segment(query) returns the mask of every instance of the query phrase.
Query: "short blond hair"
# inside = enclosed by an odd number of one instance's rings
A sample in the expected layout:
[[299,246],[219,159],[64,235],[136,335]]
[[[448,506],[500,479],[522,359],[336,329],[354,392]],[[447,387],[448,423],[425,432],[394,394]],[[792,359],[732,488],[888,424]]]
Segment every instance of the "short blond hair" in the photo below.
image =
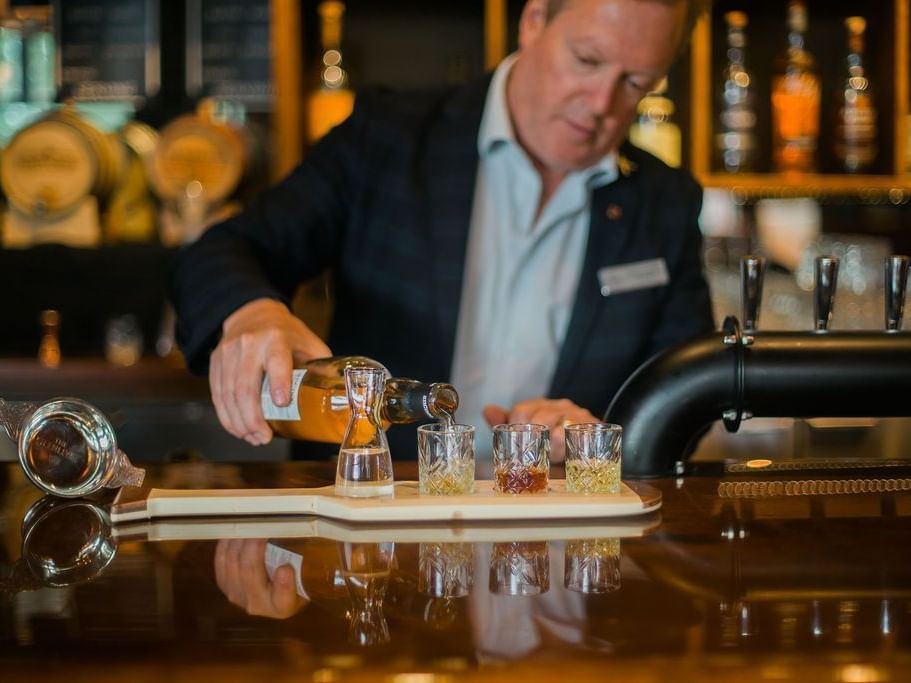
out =
[[[685,30],[683,42],[687,42],[695,24],[699,18],[708,6],[710,0],[640,0],[643,1],[660,2],[664,4],[672,4],[685,3],[687,7],[685,26]],[[567,6],[572,0],[548,0],[547,5],[547,20],[549,21]]]

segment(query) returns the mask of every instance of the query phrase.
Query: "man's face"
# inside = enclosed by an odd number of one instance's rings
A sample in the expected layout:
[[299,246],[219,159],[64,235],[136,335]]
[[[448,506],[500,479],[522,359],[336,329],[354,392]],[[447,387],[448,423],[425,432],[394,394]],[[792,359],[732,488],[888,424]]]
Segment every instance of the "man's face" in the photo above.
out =
[[520,142],[541,170],[562,173],[590,166],[621,143],[636,113],[636,106],[668,70],[680,46],[686,9],[685,3],[668,3],[651,0],[572,0],[548,22],[546,18],[547,0],[528,0],[521,19],[519,36],[520,56],[511,73],[507,91],[511,115]]

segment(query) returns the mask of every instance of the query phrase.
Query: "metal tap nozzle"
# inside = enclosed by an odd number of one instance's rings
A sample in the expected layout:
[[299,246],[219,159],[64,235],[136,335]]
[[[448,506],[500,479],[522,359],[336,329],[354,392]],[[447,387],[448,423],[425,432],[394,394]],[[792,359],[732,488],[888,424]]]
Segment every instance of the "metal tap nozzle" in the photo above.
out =
[[884,266],[885,276],[885,331],[896,331],[902,328],[903,313],[909,265],[911,258],[903,255],[895,255],[886,257]]
[[815,331],[828,331],[831,320],[837,283],[839,258],[830,256],[820,256],[815,258],[815,280],[814,303]]
[[742,317],[744,331],[754,331],[757,327],[762,295],[763,278],[765,266],[765,258],[760,256],[746,255],[741,258],[740,265]]

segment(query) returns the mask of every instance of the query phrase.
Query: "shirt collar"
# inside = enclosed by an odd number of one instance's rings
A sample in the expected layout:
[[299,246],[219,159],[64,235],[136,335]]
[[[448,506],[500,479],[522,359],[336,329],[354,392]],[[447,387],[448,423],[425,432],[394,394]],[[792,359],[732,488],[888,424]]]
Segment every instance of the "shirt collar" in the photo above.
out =
[[[478,137],[478,149],[480,157],[485,158],[504,143],[519,146],[509,113],[506,92],[506,87],[509,75],[518,57],[518,53],[512,53],[501,62],[494,72],[487,95]],[[610,182],[618,176],[618,155],[616,150],[608,153],[592,166],[579,171],[587,181],[596,178],[603,181]]]

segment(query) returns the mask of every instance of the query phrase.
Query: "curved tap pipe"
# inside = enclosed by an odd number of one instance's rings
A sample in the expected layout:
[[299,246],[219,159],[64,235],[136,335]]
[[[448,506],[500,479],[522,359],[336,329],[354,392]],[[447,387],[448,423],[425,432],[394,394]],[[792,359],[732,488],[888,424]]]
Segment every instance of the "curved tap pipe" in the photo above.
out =
[[692,452],[696,440],[713,421],[723,418],[729,431],[737,431],[741,417],[888,417],[911,416],[911,333],[897,332],[755,332],[741,337],[736,319],[727,318],[724,331],[708,334],[658,355],[639,368],[620,389],[607,410],[605,420],[623,425],[623,475],[634,479],[673,475],[678,464]]

